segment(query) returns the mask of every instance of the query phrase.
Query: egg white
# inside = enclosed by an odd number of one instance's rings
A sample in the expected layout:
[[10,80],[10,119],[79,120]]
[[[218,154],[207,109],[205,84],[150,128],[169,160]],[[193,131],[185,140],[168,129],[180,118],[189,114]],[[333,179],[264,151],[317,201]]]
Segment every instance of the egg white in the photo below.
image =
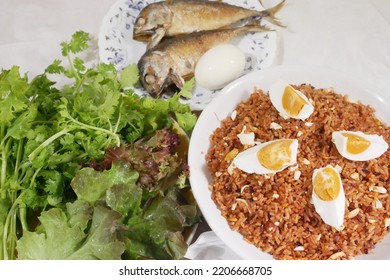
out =
[[304,120],[308,118],[314,111],[314,107],[306,96],[301,92],[297,90],[294,91],[303,99],[307,102],[302,108],[300,112],[297,116],[293,116],[288,113],[284,108],[282,102],[282,98],[286,87],[290,86],[289,84],[281,80],[278,80],[278,81],[270,86],[269,91],[269,95],[271,102],[273,105],[277,110],[282,117],[287,118],[291,118]]
[[[338,151],[343,157],[353,161],[365,161],[377,158],[387,151],[388,147],[387,142],[383,138],[383,136],[377,135],[371,135],[358,131],[357,132],[351,131],[341,130],[343,131],[336,131],[332,133],[332,140],[336,147]],[[357,154],[352,154],[347,151],[347,137],[343,136],[342,133],[348,133],[356,135],[361,137],[367,140],[372,144],[367,149],[361,153]]]
[[[256,145],[241,152],[234,158],[233,163],[234,167],[238,168],[243,171],[247,173],[264,174],[274,174],[283,170],[289,166],[296,164],[297,160],[298,146],[298,140],[294,139],[280,139],[266,142]],[[284,166],[278,170],[272,170],[268,169],[261,164],[258,160],[257,156],[257,152],[265,146],[272,143],[281,140],[293,140],[291,144],[290,143],[291,154],[289,163]]]
[[245,67],[245,56],[241,50],[237,46],[230,44],[221,44],[210,49],[201,56],[196,65],[194,74],[196,82],[202,87],[211,90],[220,89],[239,76],[243,71]]
[[[341,183],[339,195],[334,200],[328,201],[323,200],[315,193],[313,187],[312,197],[312,201],[316,211],[321,217],[324,222],[325,223],[337,229],[338,229],[343,225],[345,212],[345,194],[341,179],[339,173],[336,168],[328,165],[327,167],[330,167],[335,170],[339,177]],[[319,172],[326,167],[323,168],[315,169],[313,173],[312,181]]]

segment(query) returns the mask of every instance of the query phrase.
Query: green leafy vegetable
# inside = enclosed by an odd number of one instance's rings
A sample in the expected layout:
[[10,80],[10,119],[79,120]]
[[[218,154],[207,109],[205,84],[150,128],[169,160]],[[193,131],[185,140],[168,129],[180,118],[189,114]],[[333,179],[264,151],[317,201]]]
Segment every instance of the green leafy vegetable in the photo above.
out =
[[[125,227],[129,227],[125,222],[136,213],[141,213],[143,203],[157,195],[164,196],[168,189],[181,187],[186,188],[185,177],[173,154],[157,164],[159,171],[151,175],[152,181],[140,188],[140,182],[148,177],[148,168],[140,168],[142,159],[132,163],[131,169],[123,169],[122,165],[113,164],[111,170],[99,172],[86,167],[92,162],[99,162],[106,158],[108,151],[133,144],[141,139],[149,138],[158,130],[171,129],[174,117],[188,133],[193,128],[196,118],[188,106],[179,101],[180,96],[187,97],[192,83],[187,84],[181,93],[176,94],[167,100],[157,100],[136,95],[132,87],[137,82],[138,74],[136,65],[129,65],[120,74],[113,65],[104,64],[88,67],[79,54],[88,48],[89,34],[80,30],[74,34],[69,42],[61,42],[62,53],[69,66],[65,67],[61,60],[57,59],[40,74],[29,81],[26,75],[21,75],[17,66],[0,72],[0,240],[0,259],[31,258],[119,258],[125,245],[128,249],[129,236],[123,241],[113,239],[106,232],[107,228],[115,225],[108,223],[118,221]],[[60,89],[50,78],[52,74],[68,82]],[[29,217],[40,213],[38,228]],[[79,215],[72,210],[75,206],[83,208]],[[133,148],[141,155],[147,154],[144,149]],[[98,186],[102,182],[108,183],[91,191],[90,186]],[[92,248],[98,248],[108,254],[95,252]],[[63,244],[57,251],[52,248],[56,244]],[[183,179],[175,183],[175,177]],[[92,179],[91,174],[98,177]],[[79,221],[77,225],[71,221]]]
[[131,87],[133,85],[137,82],[139,77],[138,68],[136,64],[131,64],[129,65],[123,69],[120,75],[120,83],[123,88]]
[[88,33],[82,31],[78,31],[73,34],[71,40],[68,42],[63,42],[60,44],[62,47],[62,55],[64,56],[68,56],[70,52],[71,53],[75,54],[87,49],[89,47],[88,42],[90,40],[89,35]]
[[125,249],[124,243],[117,238],[118,233],[121,229],[121,225],[118,221],[119,215],[115,212],[103,206],[98,206],[92,207],[86,202],[79,200],[72,204],[68,202],[66,211],[56,208],[43,212],[39,218],[41,224],[35,232],[25,231],[23,237],[18,241],[17,250],[19,259],[50,259],[54,260],[77,259],[91,260],[96,259],[120,259]]
[[191,226],[199,221],[199,215],[195,202],[188,199],[188,182],[184,180],[187,171],[182,166],[174,151],[178,144],[177,139],[172,139],[175,134],[161,129],[153,135],[139,140],[134,144],[110,150],[103,162],[92,164],[97,170],[88,167],[78,171],[71,184],[79,199],[83,199],[95,204],[101,200],[112,209],[122,215],[121,221],[127,228],[125,257],[133,259],[147,259],[151,258],[162,259],[179,259],[183,257],[188,247],[182,234],[185,228]]
[[[197,212],[196,205],[190,205],[182,206],[177,198],[181,197],[176,193],[177,190],[171,189],[166,196],[153,198],[149,206],[145,208],[141,215],[133,216],[127,223],[131,231],[127,245],[127,252],[131,258],[140,258],[175,259],[182,258],[186,252],[187,246],[182,234],[183,227],[192,223],[192,219],[197,219]],[[192,208],[193,211],[188,211],[188,208]]]
[[77,172],[71,183],[72,187],[76,194],[78,198],[89,202],[93,203],[100,199],[106,192],[110,188],[114,185],[122,184],[126,184],[129,189],[135,184],[138,179],[138,173],[122,166],[118,166],[114,165],[110,170],[105,170],[101,172],[97,172],[92,168],[84,168]]
[[184,87],[180,90],[179,95],[185,98],[191,98],[192,96],[192,89],[194,88],[195,84],[195,78],[193,77],[185,83]]

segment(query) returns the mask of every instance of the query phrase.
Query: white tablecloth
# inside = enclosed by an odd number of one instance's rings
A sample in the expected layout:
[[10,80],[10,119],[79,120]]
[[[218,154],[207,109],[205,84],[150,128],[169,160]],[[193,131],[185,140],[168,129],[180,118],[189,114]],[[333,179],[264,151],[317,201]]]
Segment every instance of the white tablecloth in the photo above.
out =
[[[277,15],[289,26],[285,29],[278,29],[280,39],[278,53],[274,64],[306,64],[326,66],[348,73],[356,77],[370,81],[385,90],[390,89],[390,0],[287,0],[284,9]],[[73,33],[78,30],[83,30],[88,32],[96,38],[103,17],[109,8],[116,0],[20,0],[16,1],[0,0],[0,68],[8,68],[14,65],[20,65],[23,73],[27,71],[32,75],[41,73],[47,65],[60,56],[59,43],[64,40],[68,40]],[[280,0],[263,0],[264,6],[272,6]]]
[[[381,90],[390,94],[390,0],[287,0],[284,9],[277,15],[288,27],[284,29],[277,28],[279,41],[277,55],[273,64],[320,65],[346,73],[354,77],[375,85]],[[19,65],[22,72],[27,72],[32,76],[40,73],[56,58],[60,57],[60,42],[66,40],[77,30],[83,30],[89,32],[96,40],[102,19],[115,0],[20,0],[16,1],[0,0],[0,68],[8,69],[13,65]],[[234,259],[238,257],[232,252],[211,232],[207,232],[199,238],[198,242],[191,246],[187,256],[194,259]],[[264,7],[274,6],[279,0],[263,0]]]

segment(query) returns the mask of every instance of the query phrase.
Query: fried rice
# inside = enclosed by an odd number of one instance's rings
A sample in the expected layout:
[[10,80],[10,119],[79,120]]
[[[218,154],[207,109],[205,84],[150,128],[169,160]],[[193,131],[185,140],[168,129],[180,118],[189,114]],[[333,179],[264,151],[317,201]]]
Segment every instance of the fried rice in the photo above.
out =
[[[212,197],[232,229],[242,234],[245,240],[277,259],[351,259],[358,255],[371,253],[375,246],[386,236],[390,229],[390,148],[381,157],[367,161],[350,161],[341,156],[332,142],[331,135],[333,131],[342,130],[361,131],[368,134],[382,135],[386,142],[390,144],[390,127],[376,118],[374,109],[358,102],[350,102],[346,96],[329,89],[316,89],[308,84],[292,86],[305,94],[313,103],[315,107],[314,113],[305,121],[281,117],[271,103],[268,95],[259,90],[255,90],[248,100],[239,104],[233,115],[226,118],[210,137],[210,148],[206,156],[207,164],[213,180],[211,187]],[[256,140],[262,142],[283,138],[299,139],[297,165],[286,169],[273,175],[248,174],[238,169],[230,169],[232,158],[227,156],[234,148],[242,152],[245,148],[237,136],[245,128],[245,132],[254,132]],[[312,192],[312,174],[314,169],[323,167],[328,164],[339,167],[346,198],[346,205],[343,228],[336,229],[324,223],[311,202]]]

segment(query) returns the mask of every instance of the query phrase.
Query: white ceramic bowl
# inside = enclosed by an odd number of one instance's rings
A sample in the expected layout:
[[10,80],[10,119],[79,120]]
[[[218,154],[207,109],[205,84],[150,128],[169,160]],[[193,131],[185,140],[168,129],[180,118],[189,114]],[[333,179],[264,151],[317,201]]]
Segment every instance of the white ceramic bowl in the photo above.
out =
[[[390,107],[390,95],[380,91],[375,86],[346,76],[331,70],[312,66],[280,66],[252,72],[227,85],[212,102],[203,110],[193,131],[190,142],[188,160],[190,168],[190,181],[195,198],[206,220],[213,231],[238,255],[244,259],[272,259],[271,255],[262,252],[254,246],[243,240],[242,235],[231,230],[226,220],[222,217],[218,208],[212,199],[210,190],[211,178],[206,165],[205,157],[209,147],[209,137],[220,124],[220,121],[230,115],[240,101],[247,100],[255,87],[267,92],[270,85],[280,79],[288,83],[296,84],[309,83],[317,88],[334,88],[337,93],[348,95],[350,101],[359,101],[376,109],[376,116],[386,123],[390,125],[390,115],[388,111]],[[359,256],[357,259],[390,259],[390,236],[387,236],[374,250],[373,254]]]

